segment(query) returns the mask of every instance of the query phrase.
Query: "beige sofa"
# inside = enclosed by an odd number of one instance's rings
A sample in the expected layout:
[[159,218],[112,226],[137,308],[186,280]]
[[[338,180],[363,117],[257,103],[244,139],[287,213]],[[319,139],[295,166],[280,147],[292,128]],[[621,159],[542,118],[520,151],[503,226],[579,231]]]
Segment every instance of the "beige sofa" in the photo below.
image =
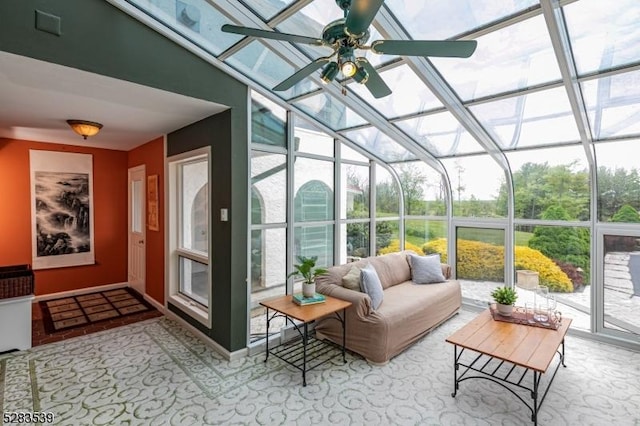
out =
[[[432,329],[457,313],[461,305],[461,289],[458,281],[450,280],[451,270],[449,265],[442,265],[443,276],[448,280],[442,283],[426,284],[416,284],[411,281],[411,272],[408,254],[413,252],[404,251],[360,260],[356,262],[330,267],[327,274],[316,278],[316,292],[353,302],[346,312],[346,348],[361,355],[369,362],[381,365],[400,353],[426,334]],[[369,263],[374,267],[380,279],[384,291],[383,301],[376,311],[372,309],[371,298],[365,293],[343,287],[342,278],[355,266],[362,268]],[[330,319],[319,320],[315,327],[318,338],[330,340],[342,345],[342,326],[338,321]]]

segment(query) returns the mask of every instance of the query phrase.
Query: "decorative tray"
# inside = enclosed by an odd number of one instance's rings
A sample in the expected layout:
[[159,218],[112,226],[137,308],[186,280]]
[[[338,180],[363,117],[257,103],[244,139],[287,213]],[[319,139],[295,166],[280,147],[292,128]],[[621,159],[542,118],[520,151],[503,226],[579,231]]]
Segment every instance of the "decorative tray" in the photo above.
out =
[[525,307],[519,306],[514,306],[513,311],[511,316],[504,316],[498,313],[495,304],[490,304],[490,311],[494,320],[512,323],[527,325],[556,330],[561,324],[562,317],[560,312],[556,311],[545,320],[541,321],[535,319],[532,310],[526,311]]

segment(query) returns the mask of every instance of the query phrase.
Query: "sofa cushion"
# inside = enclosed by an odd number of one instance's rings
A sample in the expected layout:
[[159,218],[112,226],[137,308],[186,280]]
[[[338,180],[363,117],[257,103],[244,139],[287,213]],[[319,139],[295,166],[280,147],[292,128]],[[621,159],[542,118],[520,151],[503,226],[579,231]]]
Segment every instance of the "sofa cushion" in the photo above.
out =
[[440,282],[444,282],[445,278],[442,272],[441,260],[439,254],[435,254],[426,256],[421,256],[409,253],[409,261],[411,268],[411,280],[417,284],[428,284]]
[[366,259],[375,269],[381,281],[383,289],[385,289],[411,279],[411,273],[407,257],[407,252],[397,252],[368,258]]
[[372,307],[374,310],[378,309],[382,303],[383,299],[383,288],[375,268],[369,264],[361,270],[360,282],[362,291],[371,297]]
[[341,282],[343,287],[346,288],[357,291],[361,291],[360,278],[361,271],[359,267],[353,266],[347,274],[342,278]]

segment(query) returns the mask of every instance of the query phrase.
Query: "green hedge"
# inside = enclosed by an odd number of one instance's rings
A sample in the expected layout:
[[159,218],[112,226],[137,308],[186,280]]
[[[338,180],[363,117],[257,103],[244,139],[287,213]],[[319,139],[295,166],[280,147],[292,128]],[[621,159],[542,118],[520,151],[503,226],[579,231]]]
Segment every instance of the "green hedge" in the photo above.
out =
[[[457,257],[457,275],[459,279],[478,280],[504,282],[504,247],[477,241],[465,240],[458,240]],[[516,246],[515,251],[516,260],[515,264],[516,268],[537,271],[540,277],[540,285],[549,287],[550,291],[559,292],[573,292],[573,286],[568,276],[550,259],[537,250],[522,246]],[[443,238],[424,243],[422,250],[425,254],[439,253],[443,262],[447,262],[447,240]]]

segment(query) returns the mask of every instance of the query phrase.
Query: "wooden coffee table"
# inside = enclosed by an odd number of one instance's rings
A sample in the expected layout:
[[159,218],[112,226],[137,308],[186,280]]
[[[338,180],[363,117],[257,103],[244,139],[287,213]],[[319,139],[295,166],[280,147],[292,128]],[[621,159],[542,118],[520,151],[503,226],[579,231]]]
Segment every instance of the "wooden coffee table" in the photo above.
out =
[[[572,319],[563,318],[557,330],[522,324],[512,323],[494,320],[488,309],[450,336],[445,340],[454,345],[454,391],[451,396],[455,397],[462,381],[475,378],[489,380],[504,387],[524,403],[531,411],[531,419],[537,426],[537,415],[560,365],[564,366],[564,339]],[[540,385],[542,377],[548,370],[551,374],[546,381],[546,386],[543,393]],[[522,390],[530,392],[531,404],[517,392]],[[549,368],[557,353],[559,359],[555,368]],[[472,356],[463,358],[466,350],[473,351]],[[532,381],[527,381],[527,376],[530,371],[532,375]],[[459,374],[461,367],[463,371]]]
[[[330,360],[327,355],[333,348],[333,343],[318,340],[308,331],[308,325],[321,318],[334,314],[334,316],[326,318],[339,320],[343,327],[342,358],[346,364],[345,348],[346,338],[346,308],[351,307],[351,302],[325,295],[326,300],[322,303],[300,306],[293,302],[291,294],[260,302],[266,309],[267,333],[265,363],[270,353],[296,368],[302,371],[303,386],[306,386],[306,372]],[[276,317],[285,317],[287,321],[291,322],[300,335],[300,341],[296,344],[282,344],[270,350],[268,337],[270,322]],[[298,325],[294,320],[303,323]]]

